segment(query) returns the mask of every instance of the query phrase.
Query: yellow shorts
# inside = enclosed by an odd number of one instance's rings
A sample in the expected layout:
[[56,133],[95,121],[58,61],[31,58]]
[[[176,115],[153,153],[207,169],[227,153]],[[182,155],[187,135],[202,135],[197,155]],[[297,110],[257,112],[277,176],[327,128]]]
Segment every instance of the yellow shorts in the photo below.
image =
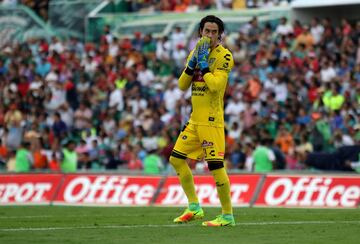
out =
[[173,152],[185,158],[189,158],[197,160],[205,159],[207,161],[223,161],[225,152],[225,141],[224,128],[220,127],[215,127],[200,125],[196,125],[187,123],[184,128],[181,132],[178,138],[174,147]]

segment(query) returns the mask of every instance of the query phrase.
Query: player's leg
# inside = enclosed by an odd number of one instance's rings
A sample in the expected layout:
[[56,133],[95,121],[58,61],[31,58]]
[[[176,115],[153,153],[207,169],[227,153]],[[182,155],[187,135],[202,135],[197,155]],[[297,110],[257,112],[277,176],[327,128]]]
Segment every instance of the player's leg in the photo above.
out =
[[210,171],[214,178],[219,199],[221,204],[222,210],[222,214],[215,219],[211,221],[202,222],[204,226],[231,226],[235,225],[232,208],[230,192],[230,181],[223,163],[225,151],[224,130],[223,128],[212,127],[208,127],[204,126],[203,128],[199,129],[203,148],[205,156],[205,159],[208,163],[208,167]]
[[221,204],[222,210],[222,214],[215,219],[211,221],[207,221],[203,222],[203,226],[231,226],[235,225],[232,208],[230,190],[230,183],[229,178],[225,169],[223,161],[208,161],[208,167],[214,178],[219,199]]
[[204,216],[204,212],[200,206],[198,198],[195,191],[195,186],[192,172],[186,160],[189,154],[193,154],[197,151],[201,152],[196,134],[192,125],[187,125],[180,134],[175,145],[171,155],[169,159],[170,164],[173,166],[178,176],[181,185],[188,200],[189,205],[182,215],[174,219],[174,223],[184,223],[192,220],[201,218]]

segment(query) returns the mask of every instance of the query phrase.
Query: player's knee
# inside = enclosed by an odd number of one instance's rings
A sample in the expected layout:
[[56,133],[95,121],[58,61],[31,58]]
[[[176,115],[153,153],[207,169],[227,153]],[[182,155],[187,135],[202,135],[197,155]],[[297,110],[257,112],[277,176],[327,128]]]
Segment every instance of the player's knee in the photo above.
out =
[[210,171],[222,168],[224,167],[224,163],[221,161],[210,161],[212,162],[208,162],[208,168]]
[[169,160],[170,164],[175,165],[179,164],[179,162],[183,162],[186,158],[185,156],[181,155],[176,152],[173,151],[171,154],[171,157],[170,155]]

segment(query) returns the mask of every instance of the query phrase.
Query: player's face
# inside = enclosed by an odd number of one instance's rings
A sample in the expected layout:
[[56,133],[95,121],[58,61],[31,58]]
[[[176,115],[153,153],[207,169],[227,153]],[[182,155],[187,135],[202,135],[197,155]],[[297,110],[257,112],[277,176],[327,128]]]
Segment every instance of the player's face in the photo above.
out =
[[206,22],[203,29],[201,31],[200,35],[203,36],[209,37],[211,41],[211,48],[213,48],[218,44],[219,40],[219,29],[217,24],[212,22]]

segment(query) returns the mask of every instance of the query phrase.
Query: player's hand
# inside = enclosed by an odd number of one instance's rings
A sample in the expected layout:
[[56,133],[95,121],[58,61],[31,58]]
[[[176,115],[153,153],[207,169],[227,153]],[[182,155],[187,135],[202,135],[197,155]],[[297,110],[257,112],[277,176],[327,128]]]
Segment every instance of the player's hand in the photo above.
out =
[[198,64],[200,69],[202,70],[208,68],[209,68],[208,63],[209,52],[210,44],[210,38],[206,37],[202,37],[197,44],[198,56]]
[[194,70],[197,64],[197,49],[196,47],[189,61],[188,62],[187,67],[191,69],[192,70]]

